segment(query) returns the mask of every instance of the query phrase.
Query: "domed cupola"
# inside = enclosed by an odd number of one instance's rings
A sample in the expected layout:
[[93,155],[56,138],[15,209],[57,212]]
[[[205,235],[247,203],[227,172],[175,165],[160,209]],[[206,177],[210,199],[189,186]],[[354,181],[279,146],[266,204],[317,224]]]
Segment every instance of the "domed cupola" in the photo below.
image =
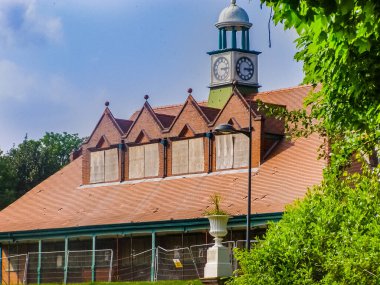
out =
[[242,8],[236,5],[236,0],[231,0],[231,4],[227,7],[223,9],[219,16],[218,22],[214,25],[219,29],[219,49],[227,49],[227,31],[231,31],[231,48],[237,48],[236,35],[237,31],[241,31],[241,49],[249,50],[249,30],[252,25],[249,21],[249,17],[246,11]]
[[232,0],[230,6],[223,9],[219,16],[218,23],[216,23],[216,27],[220,29],[222,28],[226,28],[226,29],[231,31],[232,27],[239,28],[237,29],[245,28],[249,29],[252,25],[249,21],[249,19],[248,15],[244,9],[236,5],[236,0]]
[[210,107],[222,108],[232,91],[234,86],[237,86],[242,94],[247,93],[257,92],[259,87],[258,80],[258,55],[261,53],[250,49],[250,42],[249,33],[252,25],[249,21],[249,17],[246,11],[237,5],[235,0],[231,0],[230,5],[223,9],[219,16],[218,21],[215,25],[219,32],[219,49],[207,53],[211,56],[211,74],[210,93],[208,103]]

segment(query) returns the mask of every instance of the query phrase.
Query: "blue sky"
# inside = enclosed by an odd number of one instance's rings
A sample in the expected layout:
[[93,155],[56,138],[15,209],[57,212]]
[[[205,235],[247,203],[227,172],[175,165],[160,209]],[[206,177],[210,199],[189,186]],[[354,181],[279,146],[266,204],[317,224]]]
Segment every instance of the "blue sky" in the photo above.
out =
[[[104,109],[104,101],[109,100],[111,109],[116,117],[127,119],[135,109],[140,109],[144,101],[143,96],[149,94],[149,102],[154,106],[181,103],[186,99],[189,86],[193,89],[193,96],[198,100],[207,100],[210,77],[210,60],[206,52],[218,48],[218,33],[214,25],[221,10],[230,4],[227,0],[39,0],[0,0],[0,149],[5,151],[21,142],[27,132],[29,138],[38,139],[47,131],[77,133],[81,136],[90,135]],[[268,47],[268,26],[269,8],[261,8],[258,0],[238,0],[237,4],[247,10],[253,25],[251,32],[251,48],[263,52],[259,57],[259,82],[262,86],[261,90],[270,90],[298,85],[302,80],[302,64],[294,61],[296,35],[294,31],[284,31],[282,26],[271,27],[272,48]]]

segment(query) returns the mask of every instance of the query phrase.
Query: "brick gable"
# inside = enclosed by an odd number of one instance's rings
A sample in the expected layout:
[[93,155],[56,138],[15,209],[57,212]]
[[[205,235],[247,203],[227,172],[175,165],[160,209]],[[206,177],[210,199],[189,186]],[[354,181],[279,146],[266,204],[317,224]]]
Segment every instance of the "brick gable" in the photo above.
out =
[[82,157],[82,184],[88,184],[90,180],[90,153],[89,149],[97,148],[99,149],[104,148],[108,148],[112,145],[118,144],[121,142],[121,138],[124,133],[113,116],[111,112],[107,106],[93,131],[87,141],[83,144],[82,149],[83,156]]
[[194,134],[204,133],[210,130],[208,125],[209,121],[207,117],[194,99],[191,95],[189,95],[182,108],[170,127],[166,132],[165,130],[165,136],[170,137],[178,137],[183,130],[183,128],[187,125],[188,128],[191,129]]

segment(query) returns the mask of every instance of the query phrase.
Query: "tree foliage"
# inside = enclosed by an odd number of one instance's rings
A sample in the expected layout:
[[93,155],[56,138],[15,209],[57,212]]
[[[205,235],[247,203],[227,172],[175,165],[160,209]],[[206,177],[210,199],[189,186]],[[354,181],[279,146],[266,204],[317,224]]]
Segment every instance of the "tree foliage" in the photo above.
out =
[[12,202],[54,173],[60,169],[69,162],[70,154],[73,150],[78,148],[81,144],[82,140],[77,134],[59,133],[48,132],[40,140],[31,140],[26,137],[23,142],[16,147],[14,147],[5,155],[0,153],[0,196],[1,198],[0,209]]
[[380,184],[379,180],[380,168],[365,171],[361,174],[357,173],[344,179],[340,179],[334,176],[325,183],[312,189],[303,201],[299,201],[288,208],[282,220],[276,224],[271,224],[264,240],[260,241],[249,254],[245,251],[239,251],[236,256],[240,262],[242,275],[235,279],[233,284],[344,284],[380,284]]
[[297,60],[303,61],[305,76],[304,83],[321,84],[320,91],[310,95],[305,103],[311,108],[310,118],[318,120],[320,132],[328,136],[332,149],[332,163],[344,164],[352,154],[358,151],[371,154],[380,141],[380,5],[379,1],[355,0],[283,0],[279,1],[269,0],[264,2],[274,8],[274,19],[276,23],[283,22],[286,28],[295,28],[299,36],[296,41],[299,51],[295,56]]
[[[380,2],[375,0],[261,0],[273,9],[275,23],[282,22],[286,28],[293,28],[298,32],[297,46],[299,50],[294,58],[303,62],[305,76],[304,83],[312,84],[316,89],[306,99],[304,109],[290,112],[282,108],[275,108],[261,104],[267,113],[284,119],[289,133],[297,137],[306,136],[316,131],[325,138],[328,148],[322,147],[326,151],[320,154],[330,162],[325,170],[321,184],[310,189],[305,199],[287,208],[282,220],[277,224],[271,224],[265,238],[249,253],[241,251],[236,254],[242,266],[241,275],[233,280],[233,284],[380,284],[380,278],[380,234],[380,186],[379,182],[380,172],[378,161],[380,146]],[[359,161],[363,170],[359,173],[350,171],[350,166],[353,161]]]

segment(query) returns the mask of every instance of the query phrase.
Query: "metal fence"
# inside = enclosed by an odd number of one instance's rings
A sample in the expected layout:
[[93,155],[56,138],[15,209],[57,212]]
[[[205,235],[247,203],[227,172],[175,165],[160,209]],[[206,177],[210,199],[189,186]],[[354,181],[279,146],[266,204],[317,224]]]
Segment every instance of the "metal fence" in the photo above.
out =
[[127,257],[115,260],[113,266],[113,272],[114,272],[113,276],[112,281],[150,281],[152,272],[151,267],[152,269],[152,256],[153,250],[151,249],[136,254],[132,254]]
[[[201,278],[204,274],[204,270],[207,260],[207,250],[215,244],[211,243],[181,248],[167,249],[159,247],[141,252],[136,254],[132,252],[129,256],[117,259],[114,256],[112,249],[96,250],[40,252],[29,252],[28,254],[9,256],[2,260],[3,267],[2,284],[6,285],[21,284],[58,283],[64,284],[71,283],[78,283],[96,281],[103,281],[107,282],[116,281],[134,281],[187,280]],[[238,268],[238,264],[234,258],[233,251],[234,248],[244,248],[245,240],[239,241],[227,241],[222,244],[229,249],[230,255],[230,260],[234,270]],[[252,239],[251,243],[257,242]]]

